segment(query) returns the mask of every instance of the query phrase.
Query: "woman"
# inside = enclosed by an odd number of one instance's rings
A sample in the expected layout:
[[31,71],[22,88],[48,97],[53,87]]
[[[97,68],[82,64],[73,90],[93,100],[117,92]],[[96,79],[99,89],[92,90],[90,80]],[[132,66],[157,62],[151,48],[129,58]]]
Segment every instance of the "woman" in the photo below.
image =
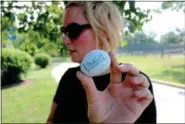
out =
[[95,77],[90,77],[85,75],[81,72],[79,67],[68,69],[61,79],[52,103],[51,110],[47,122],[60,123],[64,122],[93,123],[156,123],[156,110],[152,87],[150,79],[147,76],[132,65],[128,64],[123,64],[119,65],[113,52],[121,39],[120,33],[122,30],[122,18],[120,13],[116,6],[110,2],[80,2],[71,2],[66,6],[65,11],[62,30],[63,34],[64,42],[69,51],[72,61],[80,63],[85,55],[90,51],[96,49],[101,49],[109,53],[111,61],[110,73]]

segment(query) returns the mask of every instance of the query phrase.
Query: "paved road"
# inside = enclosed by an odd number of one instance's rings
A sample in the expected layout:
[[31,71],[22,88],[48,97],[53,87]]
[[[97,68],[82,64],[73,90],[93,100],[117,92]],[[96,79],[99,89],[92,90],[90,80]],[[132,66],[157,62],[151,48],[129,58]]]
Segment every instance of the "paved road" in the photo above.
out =
[[[153,83],[154,93],[156,101],[157,109],[157,115],[158,115],[157,119],[157,123],[185,123],[185,89],[181,89],[169,86],[158,84],[154,82]],[[59,64],[53,69],[51,73],[57,82],[59,81],[61,77],[68,68],[73,66],[78,66],[78,64],[70,63],[63,63]]]
[[153,83],[154,93],[156,99],[157,111],[158,119],[157,117],[158,123],[185,123],[185,90],[177,88],[164,85]]

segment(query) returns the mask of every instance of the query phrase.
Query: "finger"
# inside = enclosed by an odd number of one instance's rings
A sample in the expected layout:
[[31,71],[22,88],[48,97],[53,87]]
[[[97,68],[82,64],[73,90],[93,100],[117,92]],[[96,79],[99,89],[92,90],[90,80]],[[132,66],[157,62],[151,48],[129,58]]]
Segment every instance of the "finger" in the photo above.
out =
[[149,83],[147,78],[145,78],[147,77],[142,74],[137,75],[139,76],[129,76],[125,77],[127,78],[125,82],[123,83],[126,84],[128,86],[132,87],[136,89],[147,88],[149,87]]
[[[145,88],[149,88],[149,84],[150,85],[148,80],[145,75],[144,75],[140,73],[138,77],[137,78],[139,79],[135,79],[136,88],[138,85],[138,87]],[[137,82],[137,80],[138,80],[138,81]]]
[[110,52],[109,55],[111,60],[110,75],[110,79],[111,83],[121,83],[121,72],[117,70],[117,66],[119,65],[116,58],[115,52]]
[[117,67],[117,71],[118,70],[123,73],[127,73],[131,75],[139,75],[139,70],[134,66],[130,64],[126,63],[120,65]]
[[153,95],[152,94],[149,90],[150,89],[145,88],[141,90],[136,90],[133,92],[133,96],[136,97],[137,97],[138,102],[142,105],[141,106],[145,108],[146,107],[150,104],[153,99]]
[[94,103],[98,98],[99,91],[98,91],[92,78],[83,74],[82,72],[78,71],[77,74],[76,73],[78,79],[79,79],[83,86],[86,92],[88,103],[89,105]]
[[111,65],[115,67],[119,65],[119,64],[116,58],[116,53],[112,51],[112,52],[109,53],[109,54],[111,61]]

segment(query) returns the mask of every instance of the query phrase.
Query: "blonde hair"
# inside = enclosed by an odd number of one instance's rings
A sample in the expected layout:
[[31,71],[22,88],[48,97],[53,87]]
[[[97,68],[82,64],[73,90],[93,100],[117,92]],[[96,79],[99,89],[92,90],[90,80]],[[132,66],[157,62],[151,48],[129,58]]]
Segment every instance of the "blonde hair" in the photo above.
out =
[[122,17],[119,10],[116,5],[111,2],[99,1],[93,1],[89,2],[83,1],[70,1],[66,6],[66,8],[76,6],[82,7],[82,8],[84,11],[84,15],[87,20],[90,24],[97,40],[99,41],[99,47],[104,50],[109,52],[115,50],[121,40],[121,34],[123,27],[123,22]]

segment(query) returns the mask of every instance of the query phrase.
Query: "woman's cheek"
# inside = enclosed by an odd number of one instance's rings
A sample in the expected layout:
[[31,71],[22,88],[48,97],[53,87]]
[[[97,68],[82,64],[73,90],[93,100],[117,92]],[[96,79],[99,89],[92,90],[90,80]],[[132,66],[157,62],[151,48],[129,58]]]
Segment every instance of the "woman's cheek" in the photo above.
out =
[[88,32],[85,32],[82,34],[80,36],[75,42],[75,44],[76,48],[79,53],[81,58],[83,58],[87,52],[91,51],[92,50],[97,48],[97,44],[96,41],[93,36],[91,31],[86,31]]

